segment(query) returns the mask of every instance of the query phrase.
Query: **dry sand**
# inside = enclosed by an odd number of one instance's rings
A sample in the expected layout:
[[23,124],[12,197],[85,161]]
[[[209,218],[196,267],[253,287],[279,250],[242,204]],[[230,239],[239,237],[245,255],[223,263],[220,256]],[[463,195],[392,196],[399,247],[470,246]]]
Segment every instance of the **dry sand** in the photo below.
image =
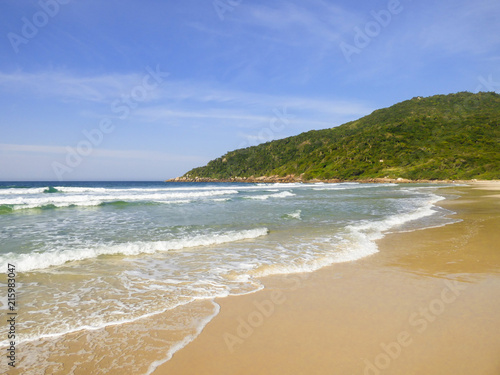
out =
[[491,192],[500,190],[500,183],[480,183],[467,187],[456,187],[445,190],[451,194],[456,193],[462,197],[441,202],[442,206],[458,213],[452,217],[463,220],[451,225],[408,233],[392,234],[379,241],[379,253],[355,262],[336,264],[313,273],[262,279],[267,289],[254,294],[217,300],[222,310],[195,340],[174,355],[172,359],[157,369],[155,375],[194,374],[198,375],[291,374],[375,375],[379,374],[472,375],[500,375],[500,198]]

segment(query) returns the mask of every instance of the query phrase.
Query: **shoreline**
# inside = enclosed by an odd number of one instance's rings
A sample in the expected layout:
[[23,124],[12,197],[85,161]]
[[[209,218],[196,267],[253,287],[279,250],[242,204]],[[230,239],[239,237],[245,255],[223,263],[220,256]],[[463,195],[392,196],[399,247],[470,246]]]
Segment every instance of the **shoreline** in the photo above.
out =
[[[500,351],[500,338],[488,336],[492,327],[472,322],[471,329],[486,333],[478,341],[473,332],[463,332],[464,322],[456,319],[479,307],[473,317],[500,327],[500,299],[500,252],[483,251],[484,243],[493,249],[500,239],[497,229],[500,224],[498,212],[500,183],[494,182],[478,182],[468,186],[447,186],[437,190],[449,199],[439,201],[436,205],[458,212],[454,217],[464,221],[453,224],[401,233],[388,233],[378,242],[379,252],[355,261],[334,264],[312,272],[258,277],[264,289],[241,295],[197,300],[174,309],[132,322],[91,330],[76,331],[57,338],[36,340],[18,345],[20,368],[13,369],[12,374],[38,374],[37,368],[42,362],[51,374],[101,374],[118,375],[131,372],[139,374],[269,374],[335,374],[346,375],[413,374],[407,367],[420,369],[415,374],[447,375],[446,368],[437,364],[435,373],[417,363],[400,362],[416,350],[425,352],[429,340],[440,347],[450,344],[436,339],[436,327],[461,338],[470,352],[461,352],[461,356],[474,355],[483,360],[474,363],[485,371],[468,368],[463,374],[499,375],[500,361],[494,371],[484,366],[496,366],[494,359]],[[419,314],[409,323],[409,316],[420,313],[421,308],[442,308],[433,304],[445,289],[449,300],[454,289],[461,294],[452,304],[443,304],[443,313],[430,315],[437,323],[430,322],[422,334],[433,339],[419,339],[423,318]],[[365,370],[364,366],[378,366],[384,352],[380,344],[399,344],[397,359],[390,357],[388,369]],[[472,257],[461,249],[459,243],[481,240]],[[448,323],[436,324],[450,315],[453,319]],[[427,246],[441,243],[438,251]],[[458,367],[451,374],[461,374]],[[452,282],[452,291],[445,283]],[[439,347],[435,353],[444,354]],[[485,224],[488,229],[483,237]]]
[[489,182],[496,183],[500,182],[500,180],[478,180],[474,179],[468,180],[429,180],[425,179],[419,180],[413,180],[401,178],[373,178],[348,180],[336,179],[325,179],[327,180],[318,179],[304,180],[301,176],[289,175],[281,177],[277,175],[272,176],[262,176],[256,177],[252,176],[248,177],[233,177],[222,179],[199,177],[192,178],[184,177],[178,177],[165,180],[165,182],[173,182],[177,183],[186,182],[201,182],[226,183],[230,182],[247,183],[347,183],[352,182],[361,183],[421,183],[438,184],[442,183],[453,184],[451,183],[462,184],[489,183]]
[[461,198],[441,200],[437,205],[455,211],[460,222],[440,227],[387,235],[378,242],[379,252],[355,262],[337,263],[311,273],[282,276],[268,276],[261,279],[266,289],[247,295],[215,299],[221,311],[190,344],[175,353],[169,361],[159,366],[153,374],[273,374],[277,373],[304,374],[441,374],[476,374],[495,375],[500,372],[500,339],[492,333],[500,324],[498,294],[500,290],[500,254],[492,250],[500,239],[495,230],[500,223],[500,218],[495,209],[499,196],[491,193],[500,190],[498,181],[473,182],[470,186],[445,188],[450,195],[456,189]]

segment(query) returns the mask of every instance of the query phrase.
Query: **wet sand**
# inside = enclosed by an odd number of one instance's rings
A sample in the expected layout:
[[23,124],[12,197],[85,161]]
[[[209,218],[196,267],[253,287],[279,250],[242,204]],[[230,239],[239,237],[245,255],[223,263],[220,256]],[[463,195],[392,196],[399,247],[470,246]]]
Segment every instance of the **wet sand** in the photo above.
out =
[[258,293],[216,300],[222,309],[197,338],[155,371],[154,375],[191,374],[203,375],[243,374],[308,374],[373,375],[382,374],[471,375],[500,375],[500,183],[481,183],[466,187],[456,187],[443,190],[448,194],[456,194],[462,197],[439,202],[442,206],[458,213],[452,217],[463,221],[450,225],[413,232],[388,235],[378,243],[381,252],[355,262],[337,264],[310,274],[298,274],[281,277],[276,276],[263,279],[266,289]]

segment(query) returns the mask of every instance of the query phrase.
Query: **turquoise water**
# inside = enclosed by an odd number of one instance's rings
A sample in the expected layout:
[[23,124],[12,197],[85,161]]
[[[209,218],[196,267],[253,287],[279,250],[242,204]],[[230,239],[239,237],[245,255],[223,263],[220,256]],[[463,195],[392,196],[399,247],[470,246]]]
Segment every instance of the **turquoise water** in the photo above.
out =
[[[252,292],[262,288],[259,278],[266,275],[308,272],[337,262],[354,261],[378,252],[375,241],[389,232],[413,230],[450,223],[450,212],[433,205],[442,198],[439,185],[345,183],[339,184],[265,184],[126,182],[18,183],[0,183],[0,265],[5,271],[8,263],[15,264],[21,281],[22,313],[27,318],[18,322],[21,341],[28,342],[48,337],[60,337],[70,332],[89,330],[139,320],[152,315],[176,309],[198,300]],[[0,307],[3,313],[7,306],[7,298],[2,296]],[[0,331],[2,345],[7,332]]]

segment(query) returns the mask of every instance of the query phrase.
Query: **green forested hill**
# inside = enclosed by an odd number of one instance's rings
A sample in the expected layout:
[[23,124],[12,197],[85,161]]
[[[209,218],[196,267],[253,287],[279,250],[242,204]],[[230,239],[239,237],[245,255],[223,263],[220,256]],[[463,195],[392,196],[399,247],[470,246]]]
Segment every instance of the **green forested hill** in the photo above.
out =
[[302,175],[302,179],[361,179],[382,177],[416,179],[500,179],[500,95],[495,93],[476,93],[461,92],[456,94],[440,95],[424,98],[417,97],[374,112],[360,119],[334,128],[307,132],[295,136],[229,152],[221,157],[211,161],[205,167],[195,168],[183,176],[191,178],[199,177],[225,179],[233,177]]

